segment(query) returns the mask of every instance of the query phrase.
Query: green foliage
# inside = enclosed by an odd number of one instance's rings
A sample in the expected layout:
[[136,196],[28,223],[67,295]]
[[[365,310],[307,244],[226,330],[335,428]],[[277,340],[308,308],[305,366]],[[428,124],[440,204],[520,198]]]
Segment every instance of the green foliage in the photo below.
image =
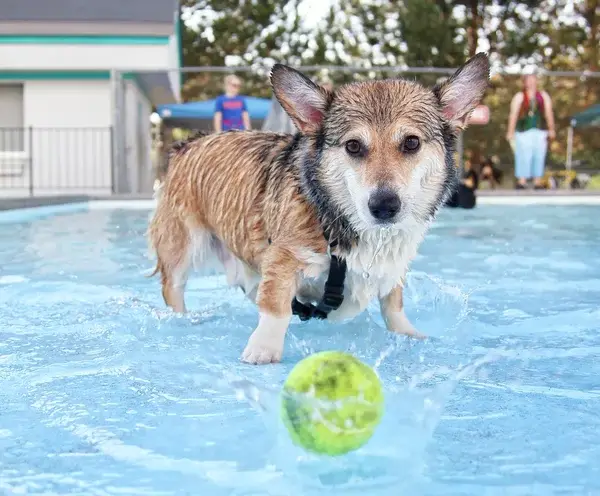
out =
[[462,25],[452,14],[452,4],[443,0],[436,2],[424,2],[420,0],[405,0],[399,12],[399,36],[406,45],[404,56],[404,62],[410,66],[456,67],[464,62],[467,45],[466,37],[461,36]]
[[590,180],[586,186],[586,189],[590,190],[594,190],[596,191],[600,190],[600,174],[598,174],[591,177]]
[[[354,66],[370,68],[371,72],[333,71],[312,72],[316,79],[329,79],[336,85],[362,79],[400,76],[389,70],[389,66],[434,67],[455,68],[480,49],[487,50],[496,68],[519,67],[530,64],[552,70],[600,70],[600,0],[416,0],[347,0],[335,2],[316,26],[307,24],[302,0],[182,0],[184,19],[188,19],[183,34],[184,66],[224,66],[251,65],[255,70],[238,74],[243,78],[245,94],[268,97],[272,94],[267,81],[268,69],[275,60],[296,66],[303,65]],[[483,155],[498,155],[509,176],[513,169],[511,152],[505,138],[510,100],[520,88],[520,79],[515,76],[494,76],[484,103],[491,108],[491,122],[485,126],[471,126],[465,133],[466,151],[474,158]],[[541,83],[553,99],[558,137],[550,148],[550,161],[564,165],[567,129],[571,115],[600,100],[600,79],[557,78],[542,78]],[[185,75],[183,92],[185,100],[214,97],[221,92],[224,74],[205,72]],[[600,142],[597,138],[597,130],[582,130],[575,133],[574,146],[575,158],[584,159],[600,168]],[[408,77],[430,85],[435,83],[441,75],[411,73]]]

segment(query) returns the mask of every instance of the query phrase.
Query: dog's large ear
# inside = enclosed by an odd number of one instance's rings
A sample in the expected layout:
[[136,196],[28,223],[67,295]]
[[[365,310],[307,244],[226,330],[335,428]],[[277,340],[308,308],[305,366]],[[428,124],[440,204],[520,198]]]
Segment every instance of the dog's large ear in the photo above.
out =
[[448,80],[436,86],[433,90],[441,104],[443,114],[457,129],[461,130],[465,128],[469,117],[474,108],[480,103],[489,84],[490,68],[489,59],[485,53],[478,53],[457,70]]
[[271,70],[270,79],[274,93],[279,102],[301,132],[306,133],[316,132],[321,126],[331,95],[327,90],[317,85],[301,73],[291,68],[281,64],[275,64]]

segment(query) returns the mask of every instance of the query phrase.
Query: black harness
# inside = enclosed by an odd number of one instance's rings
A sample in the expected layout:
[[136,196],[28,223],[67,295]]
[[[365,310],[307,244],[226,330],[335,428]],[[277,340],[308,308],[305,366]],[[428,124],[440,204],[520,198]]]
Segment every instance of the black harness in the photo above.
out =
[[[299,301],[294,297],[292,304],[292,311],[293,315],[298,315],[301,321],[306,321],[312,318],[322,319],[326,319],[330,312],[339,308],[344,300],[343,292],[347,266],[345,260],[338,258],[338,256],[331,254],[331,259],[328,278],[325,284],[323,296],[321,300],[316,306],[311,303],[306,304]],[[329,243],[329,253],[338,245],[336,241]]]

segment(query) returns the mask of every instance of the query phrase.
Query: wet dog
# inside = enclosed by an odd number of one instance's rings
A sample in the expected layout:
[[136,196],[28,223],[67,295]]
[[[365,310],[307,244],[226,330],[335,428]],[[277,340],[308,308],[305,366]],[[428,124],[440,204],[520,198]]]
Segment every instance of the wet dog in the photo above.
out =
[[155,273],[160,272],[164,300],[175,312],[185,312],[184,291],[190,269],[217,263],[224,268],[229,285],[240,287],[258,307],[259,321],[241,356],[248,363],[269,363],[281,360],[286,331],[294,313],[306,319],[314,315],[332,320],[348,319],[362,312],[373,298],[377,298],[388,330],[406,335],[420,336],[404,314],[402,287],[408,268],[435,215],[456,186],[455,141],[489,84],[489,61],[485,54],[477,54],[441,84],[429,89],[415,82],[397,79],[352,83],[329,92],[294,69],[276,64],[269,75],[275,96],[298,128],[296,135],[257,131],[232,131],[202,136],[177,144],[171,151],[166,178],[156,193],[157,205],[148,229],[149,244],[158,259]]

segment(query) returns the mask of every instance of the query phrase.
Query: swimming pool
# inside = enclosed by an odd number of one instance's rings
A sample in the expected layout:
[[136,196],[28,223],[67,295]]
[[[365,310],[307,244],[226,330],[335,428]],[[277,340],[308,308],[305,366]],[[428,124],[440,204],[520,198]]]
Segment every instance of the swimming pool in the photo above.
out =
[[[222,275],[192,277],[187,295],[190,316],[175,316],[163,307],[158,280],[143,277],[153,263],[147,259],[144,235],[149,211],[88,206],[65,208],[63,213],[19,222],[17,213],[0,223],[0,491],[5,494],[305,496],[314,494],[417,495],[499,495],[598,494],[600,490],[600,276],[598,206],[483,205],[473,211],[444,211],[428,235],[410,274],[406,296],[407,313],[419,329],[433,337],[421,344],[385,332],[376,304],[354,321],[337,325],[293,320],[282,364],[255,367],[241,363],[238,358],[256,322],[256,310],[239,291],[226,288]],[[324,349],[348,350],[377,368],[385,386],[387,412],[371,443],[356,453],[337,459],[317,459],[292,446],[278,419],[277,395],[288,371],[302,356]]]

